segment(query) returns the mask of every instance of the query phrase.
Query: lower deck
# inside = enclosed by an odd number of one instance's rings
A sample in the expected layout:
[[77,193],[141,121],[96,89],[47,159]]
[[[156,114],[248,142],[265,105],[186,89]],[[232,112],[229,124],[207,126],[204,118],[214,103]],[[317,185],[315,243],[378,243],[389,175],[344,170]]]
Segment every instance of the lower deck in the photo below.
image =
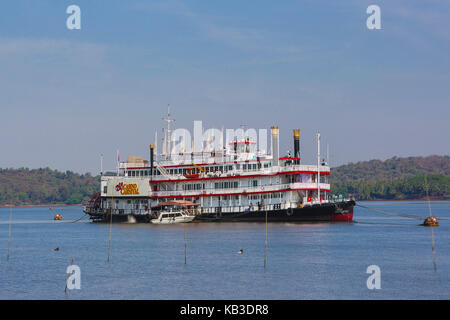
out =
[[[269,222],[321,222],[340,221],[351,222],[353,218],[353,208],[356,203],[352,200],[347,200],[338,202],[329,202],[321,204],[295,206],[292,204],[261,205],[258,207],[231,207],[201,208],[193,209],[193,213],[196,217],[193,222],[263,222],[267,220]],[[114,222],[148,222],[155,217],[155,213],[150,210],[144,213],[130,212],[120,211],[120,209],[108,209],[89,207],[85,207],[84,212],[90,215],[91,220],[97,222],[107,222],[112,220]]]

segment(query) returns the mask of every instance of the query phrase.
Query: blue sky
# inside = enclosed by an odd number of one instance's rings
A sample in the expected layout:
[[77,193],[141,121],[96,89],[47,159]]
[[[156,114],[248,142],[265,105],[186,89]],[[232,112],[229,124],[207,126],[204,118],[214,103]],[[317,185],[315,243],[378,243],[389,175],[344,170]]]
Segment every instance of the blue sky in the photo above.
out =
[[[345,1],[132,1],[30,1],[3,1],[0,13],[0,144],[1,150],[0,167],[49,167],[64,170],[99,173],[100,153],[105,154],[105,167],[113,169],[117,148],[124,159],[128,154],[147,155],[148,144],[153,142],[154,131],[161,128],[167,104],[171,104],[177,127],[192,128],[193,120],[203,120],[205,127],[237,128],[242,124],[255,128],[280,127],[281,153],[292,150],[292,128],[301,128],[302,159],[313,163],[315,155],[315,132],[321,130],[323,146],[329,144],[331,165],[336,165],[370,159],[437,154],[449,154],[450,82],[450,2],[437,0]],[[369,4],[380,5],[382,30],[368,30],[366,9]],[[66,9],[71,3],[81,7],[81,30],[68,30]]]

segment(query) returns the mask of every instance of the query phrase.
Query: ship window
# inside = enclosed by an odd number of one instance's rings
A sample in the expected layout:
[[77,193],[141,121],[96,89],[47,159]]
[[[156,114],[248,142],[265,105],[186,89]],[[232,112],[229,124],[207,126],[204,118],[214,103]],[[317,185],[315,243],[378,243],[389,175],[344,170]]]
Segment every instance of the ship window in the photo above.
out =
[[135,171],[132,171],[132,175],[134,178],[135,175]]
[[107,186],[104,186],[103,192],[106,194],[107,192]]
[[131,176],[132,175],[131,171],[128,171],[128,176]]

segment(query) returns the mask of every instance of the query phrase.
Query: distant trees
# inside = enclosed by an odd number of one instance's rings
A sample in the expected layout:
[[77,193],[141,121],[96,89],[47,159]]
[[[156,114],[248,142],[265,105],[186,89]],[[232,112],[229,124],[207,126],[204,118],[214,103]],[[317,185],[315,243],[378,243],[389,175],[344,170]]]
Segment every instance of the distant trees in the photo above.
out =
[[100,177],[92,177],[89,173],[85,174],[80,174],[69,171],[62,172],[48,168],[34,169],[21,168],[19,169],[0,169],[0,205],[9,204],[21,205],[28,204],[78,204],[87,199],[94,193],[98,192],[100,184]]
[[430,156],[426,157],[392,158],[385,161],[373,160],[364,162],[352,163],[332,169],[330,180],[332,193],[337,194],[354,195],[357,199],[364,200],[375,200],[380,199],[391,200],[422,199],[426,197],[427,192],[425,184],[425,175],[427,181],[429,197],[436,199],[450,199],[450,156]]

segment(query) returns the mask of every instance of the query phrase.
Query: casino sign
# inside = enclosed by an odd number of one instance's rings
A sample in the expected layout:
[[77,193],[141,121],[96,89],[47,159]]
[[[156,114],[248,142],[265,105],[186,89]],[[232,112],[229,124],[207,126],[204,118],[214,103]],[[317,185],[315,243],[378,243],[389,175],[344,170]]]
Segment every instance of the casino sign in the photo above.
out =
[[129,195],[140,194],[139,192],[138,185],[136,184],[125,184],[122,182],[118,183],[115,188],[118,193],[119,191],[121,195]]

